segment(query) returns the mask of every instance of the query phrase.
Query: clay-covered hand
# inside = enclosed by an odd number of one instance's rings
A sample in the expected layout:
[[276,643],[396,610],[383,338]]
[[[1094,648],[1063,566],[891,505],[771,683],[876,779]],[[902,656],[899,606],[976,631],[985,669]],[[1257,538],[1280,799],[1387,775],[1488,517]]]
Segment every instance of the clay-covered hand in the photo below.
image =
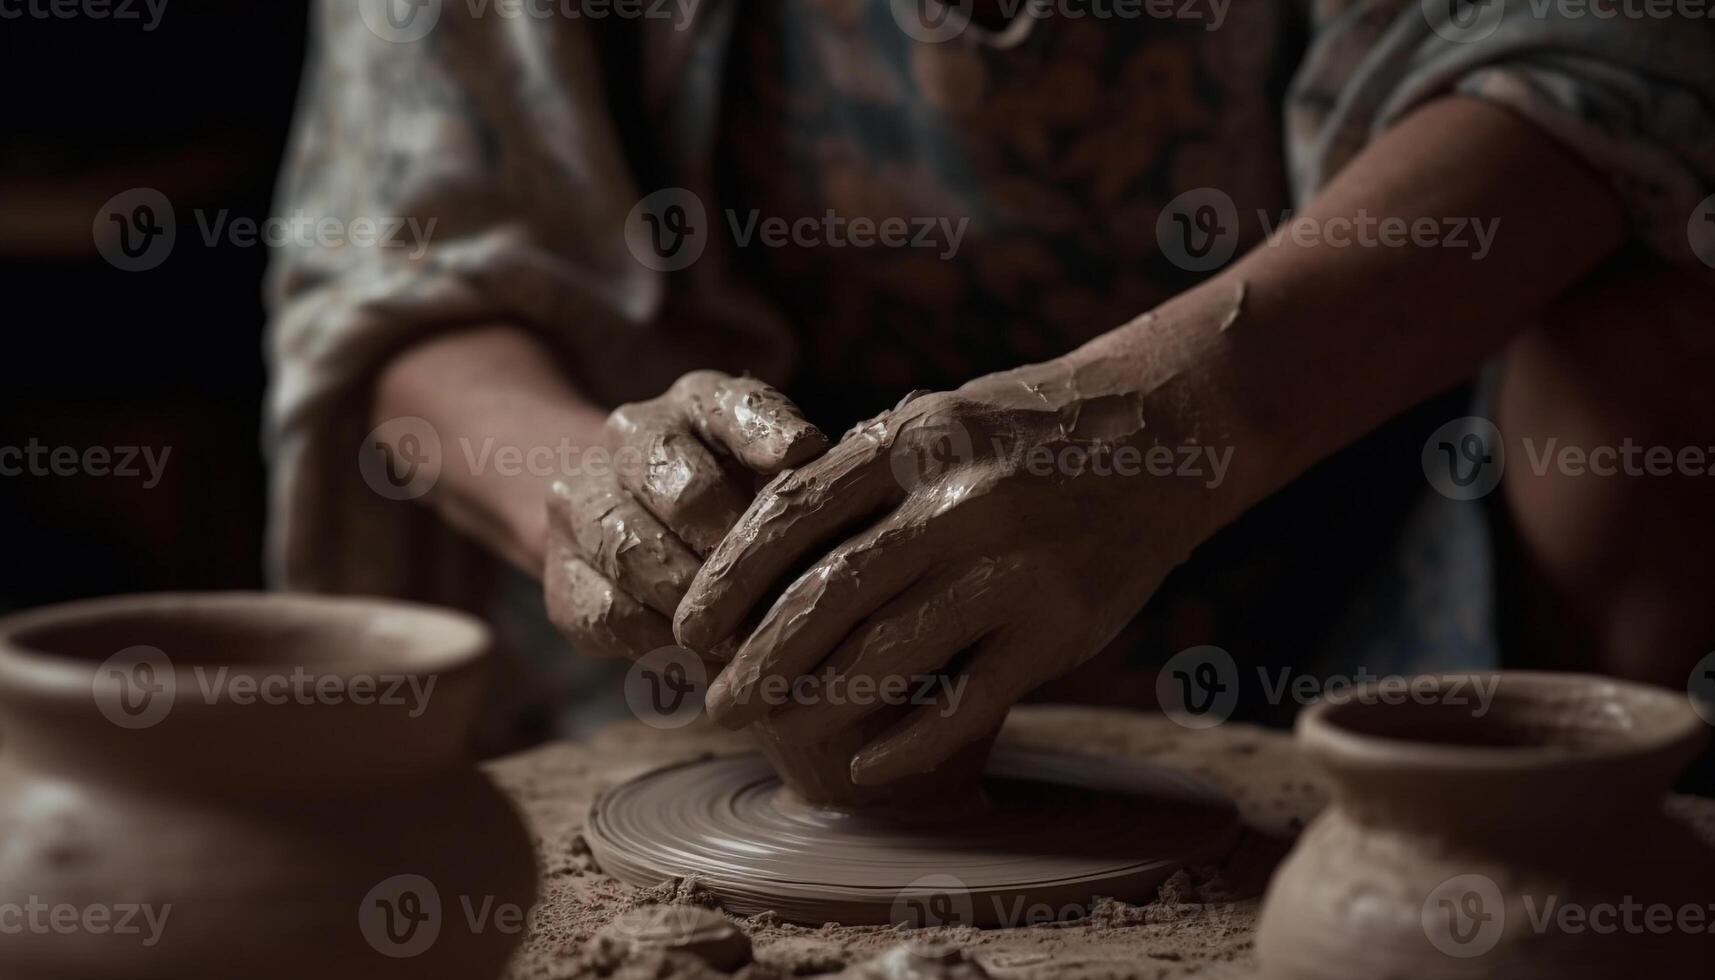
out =
[[674,642],[669,620],[706,555],[734,524],[752,498],[759,479],[816,457],[829,442],[784,395],[760,381],[700,370],[681,377],[663,397],[619,407],[607,418],[606,432],[612,463],[551,486],[544,586],[549,617],[577,650],[595,655],[636,657]]
[[[1109,462],[1143,458],[1163,436],[1145,427],[1143,394],[1098,387],[1071,366],[1053,362],[981,378],[955,391],[908,397],[899,407],[855,428],[819,460],[777,477],[762,491],[698,573],[675,617],[680,642],[703,652],[730,638],[785,586],[707,693],[707,709],[717,722],[737,728],[766,716],[778,737],[817,740],[901,699],[901,688],[939,691],[938,701],[915,707],[854,756],[850,774],[858,784],[877,785],[933,768],[960,747],[994,730],[1017,699],[1093,655],[1114,636],[1197,541],[1188,514],[1199,489],[1168,478],[1119,474]],[[784,682],[799,683],[811,674],[826,697],[781,696]],[[933,687],[924,677],[950,675]]]

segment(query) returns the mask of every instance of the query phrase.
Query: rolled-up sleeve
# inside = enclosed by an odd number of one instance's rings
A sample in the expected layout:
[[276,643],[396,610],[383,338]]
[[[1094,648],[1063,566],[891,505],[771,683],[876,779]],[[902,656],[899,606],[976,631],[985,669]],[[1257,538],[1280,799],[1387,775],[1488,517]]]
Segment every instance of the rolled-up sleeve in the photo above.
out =
[[1693,0],[1477,0],[1320,0],[1313,14],[1312,43],[1289,94],[1287,129],[1294,190],[1301,202],[1316,192],[1377,134],[1427,100],[1453,93],[1488,100],[1530,119],[1607,177],[1626,205],[1634,236],[1675,262],[1715,261],[1715,223],[1696,220],[1715,188],[1715,18],[1715,5]]
[[[634,262],[624,246],[624,221],[636,195],[603,102],[602,80],[590,35],[580,21],[530,22],[472,17],[463,5],[446,4],[426,37],[394,41],[367,26],[350,0],[326,0],[315,5],[310,61],[275,208],[283,227],[299,229],[276,248],[268,277],[270,386],[265,437],[271,465],[270,574],[275,583],[289,588],[450,598],[469,552],[418,503],[381,495],[364,483],[358,455],[371,424],[373,378],[391,355],[433,332],[468,325],[507,323],[542,332],[572,362],[609,363],[613,346],[650,320],[661,300],[660,277]],[[457,448],[443,446],[443,463],[458,460]]]

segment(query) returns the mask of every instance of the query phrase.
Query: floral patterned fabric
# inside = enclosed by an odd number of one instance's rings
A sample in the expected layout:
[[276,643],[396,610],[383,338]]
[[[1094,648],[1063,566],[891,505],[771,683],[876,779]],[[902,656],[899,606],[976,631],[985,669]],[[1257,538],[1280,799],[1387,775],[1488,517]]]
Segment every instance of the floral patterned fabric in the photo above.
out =
[[[1234,0],[1216,30],[1208,19],[1024,17],[995,32],[973,26],[946,43],[919,43],[901,30],[890,0],[808,0],[779,4],[702,0],[690,22],[501,16],[480,4],[446,2],[426,37],[401,43],[367,27],[351,0],[321,0],[296,132],[280,188],[279,211],[312,217],[413,216],[437,221],[426,251],[291,246],[277,253],[269,284],[273,377],[267,438],[273,459],[272,575],[287,588],[387,593],[479,605],[497,582],[494,567],[414,502],[388,500],[365,487],[354,459],[367,427],[368,389],[380,363],[416,338],[460,324],[515,322],[548,340],[584,392],[606,404],[653,395],[693,366],[751,372],[778,383],[835,433],[916,388],[951,388],[981,373],[1051,357],[1146,310],[1197,280],[1163,256],[1154,231],[1163,206],[1182,192],[1215,186],[1236,202],[1242,248],[1263,240],[1266,224],[1322,186],[1374,136],[1421,102],[1455,92],[1496,101],[1535,121],[1612,179],[1630,205],[1637,236],[1677,261],[1694,261],[1687,222],[1715,184],[1715,21],[1575,18],[1524,0],[1448,6],[1440,0]],[[738,246],[747,221],[822,218],[941,219],[962,229],[956,250],[945,233],[925,247]],[[680,271],[653,271],[626,247],[626,216],[646,193],[684,187],[706,207],[712,232],[702,258]],[[1254,544],[1209,550],[1247,556],[1240,569],[1186,573],[1156,642],[1202,641],[1220,605],[1214,593],[1267,587],[1271,550],[1294,544],[1253,519]]]

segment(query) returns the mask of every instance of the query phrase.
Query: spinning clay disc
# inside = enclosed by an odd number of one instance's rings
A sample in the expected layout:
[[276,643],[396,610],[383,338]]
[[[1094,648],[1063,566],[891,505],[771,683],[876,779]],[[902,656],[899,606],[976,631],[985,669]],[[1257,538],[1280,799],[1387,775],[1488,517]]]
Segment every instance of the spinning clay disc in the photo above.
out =
[[695,877],[733,914],[773,912],[786,921],[805,923],[1013,926],[1082,916],[1099,896],[1135,901],[1149,900],[1162,880],[1187,863],[1220,855],[1239,827],[1236,809],[1218,792],[1184,775],[1134,763],[1058,751],[997,749],[985,773],[981,797],[943,810],[868,812],[811,806],[786,790],[759,754],[708,759],[656,770],[601,793],[591,806],[586,837],[603,871],[629,883],[650,887],[671,876]]

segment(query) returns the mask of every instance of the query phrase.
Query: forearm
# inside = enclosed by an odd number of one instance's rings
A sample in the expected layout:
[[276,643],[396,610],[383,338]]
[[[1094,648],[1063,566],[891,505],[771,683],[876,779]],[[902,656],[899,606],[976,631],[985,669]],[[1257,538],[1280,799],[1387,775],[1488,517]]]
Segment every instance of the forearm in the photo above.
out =
[[442,475],[424,500],[452,525],[532,575],[542,575],[548,489],[558,472],[538,465],[542,459],[562,460],[561,446],[592,447],[601,444],[605,413],[580,394],[556,368],[553,354],[538,341],[518,328],[494,326],[451,333],[413,346],[396,357],[378,377],[373,415],[376,423],[405,415],[426,419],[441,439]]
[[[1232,478],[1209,499],[1210,532],[1320,460],[1404,409],[1464,377],[1623,241],[1621,211],[1609,187],[1530,123],[1481,102],[1449,99],[1427,106],[1384,134],[1290,224],[1221,274],[1144,317],[1075,351],[1067,360],[1096,386],[1133,384],[1162,393],[1154,405],[1167,430],[1191,431],[1204,441],[1222,440],[1233,448]],[[1363,212],[1371,220],[1466,222],[1466,247],[1337,244],[1327,239]],[[1476,224],[1494,231],[1486,253],[1476,258]],[[1325,234],[1299,235],[1297,224]]]

